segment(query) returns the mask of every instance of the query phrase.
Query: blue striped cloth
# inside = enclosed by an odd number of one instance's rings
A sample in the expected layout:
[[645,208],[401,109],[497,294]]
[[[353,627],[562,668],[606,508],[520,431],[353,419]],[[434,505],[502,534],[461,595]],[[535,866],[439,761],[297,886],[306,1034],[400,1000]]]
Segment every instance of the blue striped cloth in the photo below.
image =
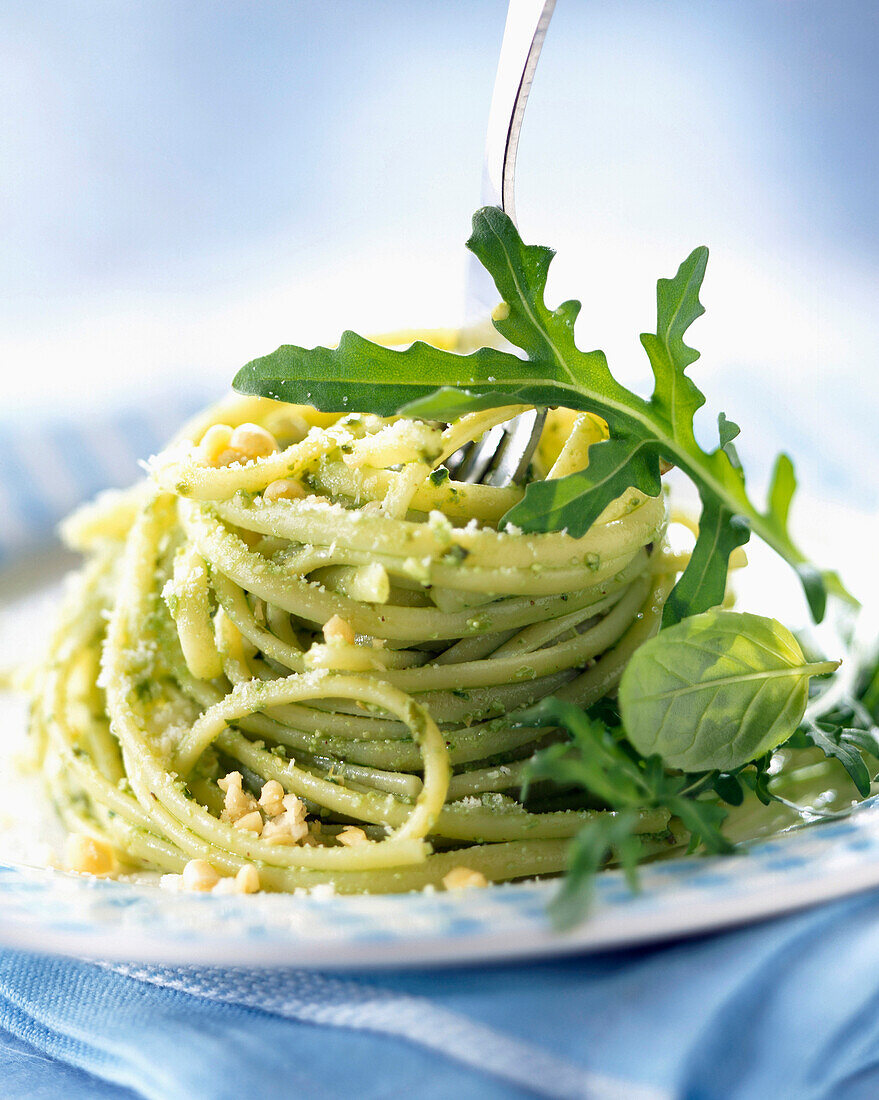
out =
[[337,976],[309,972],[111,967],[0,952],[0,1092],[4,1097],[101,1100],[136,1096],[159,1100],[238,1100],[243,1096],[337,1100],[548,1098],[595,1100],[871,1100],[879,1095],[879,892],[731,933],[655,948],[528,965]]
[[[0,1096],[81,1100],[145,1097],[155,1100],[238,1100],[242,1097],[388,1098],[410,1096],[425,1100],[543,1097],[600,1100],[760,1100],[775,1098],[862,1100],[879,1096],[879,891],[738,931],[646,949],[532,964],[392,973],[331,975],[306,972],[110,966],[0,950]],[[195,393],[74,426],[60,419],[46,427],[37,450],[31,428],[0,426],[0,558],[8,559],[44,544],[60,516],[103,486],[129,484],[138,474],[138,460],[157,450],[179,422],[202,402]]]

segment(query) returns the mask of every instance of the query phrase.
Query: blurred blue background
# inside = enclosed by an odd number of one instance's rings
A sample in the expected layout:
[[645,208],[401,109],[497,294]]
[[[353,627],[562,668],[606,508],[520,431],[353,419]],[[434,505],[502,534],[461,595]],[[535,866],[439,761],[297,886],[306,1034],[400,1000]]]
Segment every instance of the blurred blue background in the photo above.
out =
[[[147,405],[170,386],[222,392],[238,365],[287,341],[333,340],[343,326],[374,332],[398,325],[455,323],[461,314],[469,217],[478,202],[485,123],[506,5],[502,0],[291,0],[285,3],[62,0],[6,0],[0,7],[0,358],[5,406],[25,422],[44,403],[81,413],[122,398]],[[647,380],[637,334],[651,325],[655,278],[670,274],[695,244],[707,243],[713,252],[703,297],[708,312],[691,333],[704,358],[695,367],[714,416],[720,407],[746,427],[741,450],[756,463],[779,444],[793,450],[803,477],[830,497],[875,507],[876,421],[879,410],[879,210],[876,203],[879,10],[872,0],[832,3],[815,0],[630,0],[624,3],[559,0],[528,109],[519,154],[518,217],[524,237],[559,248],[550,293],[583,298],[580,342],[605,348],[615,369],[632,384]]]

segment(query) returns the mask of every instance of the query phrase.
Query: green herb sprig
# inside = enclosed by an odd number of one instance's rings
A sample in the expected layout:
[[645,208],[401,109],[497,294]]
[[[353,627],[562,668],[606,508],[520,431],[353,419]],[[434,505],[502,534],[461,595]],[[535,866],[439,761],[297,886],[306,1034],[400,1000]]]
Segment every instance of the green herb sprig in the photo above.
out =
[[788,516],[796,482],[790,458],[779,455],[764,511],[750,500],[733,442],[740,429],[721,412],[718,421],[718,447],[705,451],[696,440],[693,419],[706,398],[686,372],[700,355],[683,341],[688,328],[705,311],[698,298],[709,254],[704,246],[693,250],[673,278],[657,282],[657,330],[641,337],[655,380],[654,391],[648,400],[623,387],[612,375],[603,351],[581,351],[574,340],[574,323],[582,306],[570,300],[551,310],[543,299],[553,250],[524,244],[511,220],[499,208],[487,207],[476,212],[468,245],[494,279],[502,303],[494,322],[499,333],[525,354],[525,358],[491,347],[463,356],[418,342],[403,350],[388,349],[347,331],[336,348],[285,346],[242,367],[233,383],[238,391],[293,402],[309,403],[329,412],[368,409],[381,415],[396,414],[450,421],[466,413],[506,405],[564,406],[597,414],[609,424],[609,439],[591,445],[588,468],[555,480],[532,483],[503,520],[529,532],[566,530],[573,536],[583,535],[606,506],[631,487],[653,496],[661,492],[660,461],[678,466],[698,488],[702,506],[699,533],[691,559],[665,605],[663,623],[669,625],[721,603],[725,591],[729,555],[755,531],[797,571],[815,621],[823,619],[828,590],[847,596],[836,574],[819,572],[794,543],[788,531]]
[[550,909],[558,928],[570,927],[584,916],[590,904],[595,873],[609,861],[619,862],[634,886],[643,850],[635,829],[637,808],[665,808],[689,836],[689,849],[723,853],[733,850],[721,828],[730,808],[742,805],[748,789],[765,805],[778,801],[805,819],[839,815],[794,804],[773,789],[773,750],[817,748],[843,765],[861,797],[869,796],[879,754],[879,732],[867,701],[845,695],[807,715],[809,677],[830,674],[839,662],[807,662],[796,639],[779,622],[759,616],[714,609],[661,632],[636,650],[625,671],[617,706],[606,700],[588,712],[552,697],[520,713],[517,724],[564,729],[570,739],[537,752],[529,766],[524,796],[533,782],[548,781],[584,793],[613,812],[585,825],[572,844],[568,873]]
[[530,763],[522,793],[523,800],[534,783],[546,779],[564,786],[586,791],[614,812],[596,818],[581,829],[571,845],[568,870],[561,888],[550,906],[550,914],[558,928],[571,927],[585,915],[591,900],[594,875],[609,859],[616,858],[623,866],[633,887],[637,884],[635,869],[641,858],[641,843],[634,831],[638,810],[663,807],[682,821],[692,837],[693,845],[703,844],[708,851],[718,853],[733,850],[719,828],[726,814],[715,799],[699,800],[696,796],[711,787],[705,777],[668,773],[659,756],[641,757],[622,736],[622,730],[566,701],[550,697],[517,714],[514,724],[538,728],[555,727],[566,729],[571,742],[558,743],[539,751]]

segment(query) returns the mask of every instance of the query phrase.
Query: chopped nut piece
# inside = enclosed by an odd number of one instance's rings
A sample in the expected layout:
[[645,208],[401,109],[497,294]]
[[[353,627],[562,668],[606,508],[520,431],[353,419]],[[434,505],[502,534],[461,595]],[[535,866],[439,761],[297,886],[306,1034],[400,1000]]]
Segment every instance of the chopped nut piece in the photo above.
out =
[[210,892],[214,895],[236,895],[240,893],[235,877],[222,877],[213,888]]
[[259,835],[263,829],[263,820],[262,815],[258,809],[256,809],[238,818],[234,823],[234,828],[253,832]]
[[266,486],[263,492],[264,500],[271,503],[279,499],[300,499],[306,496],[306,491],[303,485],[297,480],[287,478],[274,480]]
[[264,826],[261,839],[272,845],[285,846],[292,846],[298,843],[298,839],[293,836],[287,829],[279,826],[276,821],[267,821]]
[[282,803],[287,815],[297,824],[304,822],[307,812],[307,808],[304,802],[295,795],[290,794],[283,797]]
[[276,817],[283,813],[285,809],[283,800],[286,794],[283,787],[277,780],[269,780],[263,785],[259,800],[260,805],[269,817]]
[[245,456],[239,451],[229,447],[220,452],[213,461],[213,465],[217,467],[224,467],[236,464],[242,464],[245,460]]
[[288,445],[300,442],[308,435],[311,425],[303,416],[285,411],[272,414],[267,418],[270,425],[270,429],[275,437],[283,440]]
[[304,822],[297,822],[288,812],[265,823],[262,834],[262,838],[272,844],[296,844],[308,835],[308,825]]
[[446,890],[457,890],[475,887],[484,887],[488,885],[488,881],[482,873],[462,865],[454,868],[445,875],[442,881]]
[[267,456],[278,451],[278,445],[273,435],[264,428],[252,423],[245,423],[237,427],[231,434],[230,447],[237,452],[246,460]]
[[235,877],[235,881],[241,893],[249,894],[258,892],[260,888],[260,881],[257,869],[253,864],[245,864],[240,868]]
[[116,860],[112,848],[101,840],[82,834],[73,834],[67,837],[65,852],[65,863],[68,869],[74,871],[95,876],[104,876],[112,873],[116,867]]
[[205,433],[198,448],[200,460],[208,465],[213,466],[224,465],[217,460],[228,450],[232,434],[232,430],[230,426],[223,424],[214,424]]
[[324,626],[323,632],[327,642],[343,642],[349,644],[354,644],[355,640],[355,634],[351,626],[343,619],[339,615],[334,615]]
[[337,839],[340,844],[350,847],[354,847],[367,842],[368,838],[364,830],[356,826],[348,825],[337,835]]
[[234,876],[220,878],[211,892],[217,895],[233,895],[250,894],[258,892],[260,888],[259,874],[255,866],[251,864],[244,864]]
[[220,878],[215,869],[206,861],[199,859],[187,861],[182,874],[182,883],[185,890],[196,892],[209,892],[216,886]]
[[228,774],[218,781],[218,786],[224,793],[224,817],[234,824],[241,818],[258,809],[258,804],[253,797],[242,789],[242,774],[236,771]]

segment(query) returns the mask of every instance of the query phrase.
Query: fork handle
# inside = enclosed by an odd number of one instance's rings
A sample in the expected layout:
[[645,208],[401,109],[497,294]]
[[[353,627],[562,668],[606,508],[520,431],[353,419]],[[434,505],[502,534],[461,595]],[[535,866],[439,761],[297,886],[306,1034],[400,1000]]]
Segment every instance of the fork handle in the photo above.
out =
[[483,205],[498,205],[515,221],[514,185],[517,150],[526,105],[543,43],[557,0],[510,0],[489,115],[482,192]]
[[[482,185],[482,205],[498,205],[515,221],[514,186],[517,149],[525,108],[541,49],[555,4],[555,0],[510,0],[489,115]],[[468,261],[465,323],[473,327],[484,321],[499,299],[492,279],[474,255]]]

